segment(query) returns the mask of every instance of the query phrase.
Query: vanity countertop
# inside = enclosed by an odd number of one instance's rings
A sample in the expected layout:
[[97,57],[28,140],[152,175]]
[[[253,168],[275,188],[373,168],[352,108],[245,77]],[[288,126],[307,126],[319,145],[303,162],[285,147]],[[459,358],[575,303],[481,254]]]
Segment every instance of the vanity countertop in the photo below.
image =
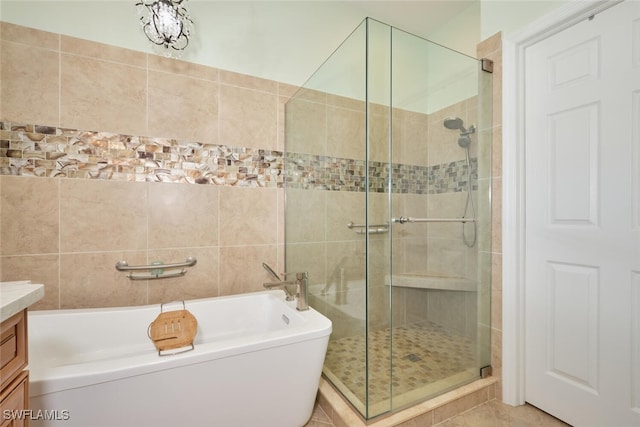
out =
[[16,281],[14,282],[0,282],[0,322],[3,322],[10,317],[38,301],[44,296],[44,285],[40,284],[33,284],[29,281]]

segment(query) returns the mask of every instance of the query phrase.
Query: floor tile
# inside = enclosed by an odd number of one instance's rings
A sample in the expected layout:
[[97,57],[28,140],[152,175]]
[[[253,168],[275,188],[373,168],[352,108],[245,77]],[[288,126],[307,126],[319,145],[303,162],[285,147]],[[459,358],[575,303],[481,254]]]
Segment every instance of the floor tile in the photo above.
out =
[[[496,400],[493,400],[488,402],[443,422],[435,425],[438,427],[570,427],[569,425],[538,409],[528,404],[515,407],[510,406]],[[335,426],[321,408],[316,404],[312,418],[304,427],[335,427]]]

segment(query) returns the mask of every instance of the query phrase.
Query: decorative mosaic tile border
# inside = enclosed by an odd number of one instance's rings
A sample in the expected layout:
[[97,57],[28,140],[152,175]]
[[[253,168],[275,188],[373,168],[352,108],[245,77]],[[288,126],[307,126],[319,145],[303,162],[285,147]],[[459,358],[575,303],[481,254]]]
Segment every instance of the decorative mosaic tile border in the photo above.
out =
[[[349,159],[239,147],[175,140],[60,128],[47,126],[22,124],[0,121],[0,175],[18,175],[56,178],[60,177],[145,182],[168,182],[246,187],[284,187],[284,183],[291,188],[314,189],[333,191],[366,191],[366,161]],[[442,165],[422,166],[391,164],[393,193],[429,194],[464,191],[469,174],[465,160]],[[376,192],[387,192],[389,184],[389,164],[370,161],[369,188]],[[471,178],[477,180],[477,159],[471,159]]]
[[[291,188],[316,189],[335,191],[366,191],[366,164],[364,160],[347,159],[296,153],[286,153],[286,178],[287,186]],[[436,194],[452,192],[466,191],[469,173],[465,160],[431,166],[421,166],[391,163],[392,193],[423,194]],[[369,188],[375,192],[388,192],[389,182],[389,164],[380,162],[369,162]],[[477,157],[470,161],[472,185],[473,190],[477,190]]]
[[45,126],[0,122],[0,175],[27,175],[45,177],[65,177],[145,182],[169,182],[226,185],[250,187],[272,187],[281,186],[283,182],[282,152],[177,140],[68,129]]

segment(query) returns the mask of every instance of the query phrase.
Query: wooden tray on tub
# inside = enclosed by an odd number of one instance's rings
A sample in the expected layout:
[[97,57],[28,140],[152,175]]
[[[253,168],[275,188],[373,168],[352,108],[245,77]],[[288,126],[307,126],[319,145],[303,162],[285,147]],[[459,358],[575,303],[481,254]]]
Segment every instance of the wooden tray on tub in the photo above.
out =
[[184,301],[182,301],[183,310],[164,311],[164,304],[161,304],[161,312],[152,323],[148,326],[148,336],[153,342],[158,352],[159,356],[163,356],[181,353],[187,351],[193,350],[194,346],[193,342],[197,331],[197,319],[186,309]]

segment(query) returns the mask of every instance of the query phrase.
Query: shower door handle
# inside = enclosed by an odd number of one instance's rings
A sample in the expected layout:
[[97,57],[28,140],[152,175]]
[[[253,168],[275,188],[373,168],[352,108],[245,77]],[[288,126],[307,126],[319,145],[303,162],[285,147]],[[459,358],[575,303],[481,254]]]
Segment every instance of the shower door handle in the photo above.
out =
[[463,223],[470,222],[476,222],[476,218],[417,218],[401,216],[397,218],[392,218],[393,222],[401,224],[410,223],[418,223],[441,222],[459,222]]

